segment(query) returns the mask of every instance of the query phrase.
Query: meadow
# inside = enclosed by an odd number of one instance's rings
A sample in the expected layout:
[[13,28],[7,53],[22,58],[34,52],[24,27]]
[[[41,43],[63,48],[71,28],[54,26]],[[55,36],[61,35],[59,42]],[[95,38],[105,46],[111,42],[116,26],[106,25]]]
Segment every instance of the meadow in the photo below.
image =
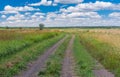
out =
[[62,37],[64,36],[59,33],[61,32],[55,32],[41,31],[37,30],[39,31],[32,30],[34,31],[18,31],[20,30],[16,31],[17,30],[10,31],[6,30],[8,31],[0,31],[0,62],[1,60],[0,65],[0,76],[3,77],[8,77],[8,76],[10,77],[19,72],[20,70],[25,68],[26,62],[27,62],[37,57],[37,55],[38,55],[42,54],[44,50],[52,45]]
[[[79,29],[75,28],[73,29],[47,29],[43,30],[31,29],[20,29],[22,30],[16,29],[11,29],[5,30],[7,29],[2,30],[1,28],[0,33],[0,77],[20,77],[16,75],[22,74],[21,73],[21,72],[26,70],[35,65],[34,61],[39,60],[39,56],[41,58],[43,57],[45,61],[45,63],[40,62],[40,65],[45,65],[43,69],[43,67],[38,67],[43,70],[38,70],[38,77],[61,77],[62,75],[62,67],[65,63],[63,61],[66,55],[67,50],[66,50],[69,44],[70,40],[73,35],[75,36],[74,41],[70,50],[68,50],[73,52],[69,52],[68,55],[68,59],[66,59],[67,65],[71,64],[69,71],[72,67],[72,72],[66,71],[67,72],[72,75],[73,72],[77,77],[97,77],[97,75],[99,75],[94,72],[94,70],[100,71],[99,70],[103,69],[106,70],[111,73],[114,74],[114,77],[120,77],[120,30],[118,29],[97,29],[99,28],[93,29]],[[54,48],[54,46],[57,42],[64,38],[63,43],[62,41],[60,45],[59,42]],[[98,63],[102,65],[102,69],[101,67],[98,70],[98,66],[96,69],[96,66]],[[44,53],[49,51],[50,50],[55,52],[51,53]],[[44,57],[46,54],[49,57]],[[71,54],[73,55],[71,59],[71,57],[70,53]],[[66,70],[69,70],[66,68],[65,66]],[[104,76],[104,73],[100,73],[103,74]],[[66,38],[64,37],[67,36]]]
[[83,46],[88,50],[88,54],[89,52],[93,58],[101,63],[104,67],[110,71],[115,74],[115,77],[120,77],[120,30],[118,29],[106,29],[100,30],[102,29],[98,29],[94,30],[90,30],[82,31],[80,32],[80,36],[79,36],[81,40],[80,41]]

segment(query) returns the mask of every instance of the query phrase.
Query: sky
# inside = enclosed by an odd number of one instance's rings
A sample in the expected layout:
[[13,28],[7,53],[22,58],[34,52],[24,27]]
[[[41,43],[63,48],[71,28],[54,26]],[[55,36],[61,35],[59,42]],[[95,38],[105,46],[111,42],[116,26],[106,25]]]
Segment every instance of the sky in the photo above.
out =
[[12,27],[37,27],[40,23],[44,23],[46,27],[61,27],[66,26],[64,27],[71,26],[120,26],[120,0],[0,0],[0,27],[7,27],[5,26]]

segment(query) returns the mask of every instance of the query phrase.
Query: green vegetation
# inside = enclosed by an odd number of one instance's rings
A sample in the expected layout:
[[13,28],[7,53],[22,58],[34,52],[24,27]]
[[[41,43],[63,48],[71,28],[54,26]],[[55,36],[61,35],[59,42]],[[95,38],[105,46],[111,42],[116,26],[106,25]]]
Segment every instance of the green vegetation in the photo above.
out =
[[44,26],[45,25],[41,23],[40,25],[39,23],[39,29],[42,30],[43,30]]
[[94,65],[94,61],[92,57],[91,57],[85,48],[80,42],[81,39],[77,36],[76,37],[74,43],[73,52],[74,50],[73,54],[74,53],[76,65],[76,69],[75,67],[76,70],[75,70],[78,76],[83,77],[94,77],[92,71]]
[[[21,50],[18,49],[17,51],[15,50],[13,50],[13,53],[8,51],[9,54],[4,55],[6,56],[7,55],[12,55],[10,56],[0,58],[0,77],[11,77],[16,74],[20,72],[18,71],[25,69],[28,62],[37,58],[37,56],[41,55],[44,51],[52,45],[54,44],[64,36],[62,33],[62,35],[60,34],[56,36],[56,33],[50,33],[52,34],[46,33],[45,34],[43,33],[41,37],[41,35],[37,38],[41,39],[40,38],[42,39],[38,41],[35,43],[31,43],[33,44],[27,47],[21,49],[23,50],[19,49]],[[17,45],[15,44],[12,46],[16,46]],[[36,37],[34,35],[30,35],[32,36]],[[20,44],[18,43],[17,43],[18,46]],[[35,41],[34,39],[31,40]],[[52,36],[50,35],[53,34]],[[15,41],[18,42],[20,41]],[[0,52],[2,52],[1,50]],[[12,50],[12,47],[11,48]]]
[[43,34],[36,33],[32,33],[32,36],[30,33],[24,34],[23,35],[23,36],[17,33],[12,33],[14,34],[10,33],[3,33],[3,35],[0,35],[1,36],[0,39],[0,48],[1,46],[0,51],[0,59],[1,59],[14,54],[25,48],[30,46],[35,43],[40,42],[47,39],[51,38],[59,34],[56,33],[48,32],[46,33],[41,33]]
[[[115,74],[115,77],[120,77],[120,30],[118,29],[95,29],[90,28],[84,29],[71,29],[73,28],[67,29],[49,29],[39,30],[38,28],[36,29],[5,29],[0,30],[0,77],[12,77],[17,74],[22,70],[25,70],[27,66],[30,62],[30,65],[32,61],[38,58],[38,56],[42,55],[46,50],[47,49],[53,45],[67,34],[72,35],[70,34],[75,34],[76,36],[73,46],[73,51],[75,65],[75,69],[74,69],[78,76],[83,77],[94,77],[93,74],[92,70],[95,68],[95,59],[103,65],[107,70],[113,72],[111,73]],[[59,47],[56,51],[56,52],[51,55],[47,61],[46,66],[46,68],[42,71],[40,71],[38,75],[41,77],[60,77],[60,73],[62,68],[62,63],[64,56],[64,54],[71,36],[69,36]]]
[[56,51],[49,59],[46,64],[46,68],[42,71],[39,72],[39,76],[42,77],[60,77],[60,73],[62,68],[62,63],[64,56],[65,51],[67,47],[68,43],[70,39],[70,38],[71,37],[67,38],[63,44],[61,45],[60,46]]
[[[81,42],[93,57],[101,63],[102,63],[102,66],[103,64],[105,68],[109,70],[115,74],[115,77],[120,77],[120,61],[119,48],[117,45],[117,47],[111,44],[110,45],[110,41],[111,43],[115,42],[114,43],[118,40],[111,40],[110,36],[109,38],[110,34],[104,35],[106,33],[102,34],[96,33],[85,32],[84,35],[82,32],[80,35]],[[116,35],[113,36],[116,37]],[[104,38],[106,39],[103,39]]]

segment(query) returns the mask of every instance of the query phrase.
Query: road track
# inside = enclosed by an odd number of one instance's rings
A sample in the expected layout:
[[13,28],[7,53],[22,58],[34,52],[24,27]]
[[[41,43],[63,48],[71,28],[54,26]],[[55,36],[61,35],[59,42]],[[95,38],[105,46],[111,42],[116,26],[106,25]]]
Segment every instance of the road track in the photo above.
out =
[[66,50],[64,59],[62,64],[62,68],[61,75],[60,77],[77,77],[74,71],[74,65],[73,52],[72,54],[73,50],[72,52],[73,44],[75,36],[73,35]]
[[59,41],[54,45],[47,50],[46,49],[45,53],[42,54],[37,60],[32,63],[34,64],[30,64],[32,65],[26,70],[21,72],[19,75],[13,77],[38,77],[38,72],[42,70],[44,67],[45,69],[45,66],[46,62],[50,55],[51,57],[52,53],[54,53],[56,50],[64,41],[68,36],[66,35],[64,38]]

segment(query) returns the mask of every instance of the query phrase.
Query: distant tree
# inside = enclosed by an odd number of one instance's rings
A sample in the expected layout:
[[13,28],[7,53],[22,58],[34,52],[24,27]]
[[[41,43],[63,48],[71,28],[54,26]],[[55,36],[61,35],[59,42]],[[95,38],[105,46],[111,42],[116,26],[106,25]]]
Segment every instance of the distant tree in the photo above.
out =
[[9,29],[8,25],[7,27],[6,25],[6,29]]
[[19,29],[22,29],[22,27],[19,27]]
[[39,25],[39,29],[42,30],[43,30],[44,26],[44,24],[42,23],[40,24]]

